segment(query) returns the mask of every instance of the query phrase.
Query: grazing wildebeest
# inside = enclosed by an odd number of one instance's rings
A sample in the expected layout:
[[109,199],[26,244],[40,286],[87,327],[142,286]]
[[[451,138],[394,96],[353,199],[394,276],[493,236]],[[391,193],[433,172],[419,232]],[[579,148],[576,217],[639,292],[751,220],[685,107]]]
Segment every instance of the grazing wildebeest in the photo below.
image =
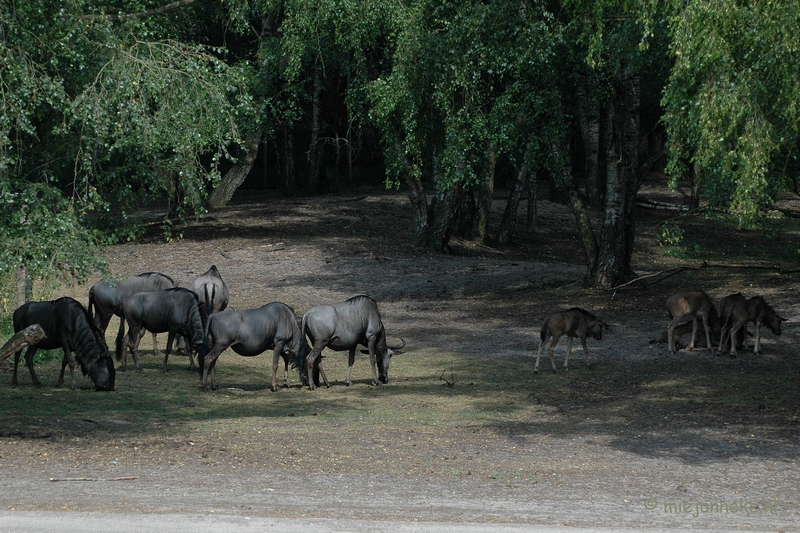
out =
[[672,295],[668,300],[666,305],[671,319],[667,329],[668,333],[669,349],[674,355],[677,351],[674,340],[674,330],[684,316],[691,316],[693,325],[692,336],[689,346],[690,350],[694,349],[697,330],[697,317],[701,317],[706,336],[706,347],[712,347],[711,332],[709,324],[709,318],[714,307],[711,299],[703,290],[683,290]]
[[319,383],[317,373],[321,373],[327,387],[329,384],[321,367],[321,352],[326,347],[335,351],[349,351],[348,367],[346,384],[351,386],[351,372],[355,359],[355,352],[359,344],[369,349],[363,353],[369,353],[373,376],[373,385],[388,384],[388,372],[392,355],[402,353],[398,351],[405,346],[405,341],[401,338],[402,344],[397,346],[387,346],[386,335],[376,302],[368,296],[360,295],[339,303],[317,306],[305,313],[302,319],[301,334],[311,339],[311,348],[304,343],[299,355],[301,370],[306,369],[310,389],[315,389]]
[[[26,303],[15,310],[13,317],[14,331],[18,332],[33,324],[39,324],[47,337],[35,345],[28,347],[25,356],[25,360],[34,384],[39,388],[41,384],[34,372],[33,359],[37,349],[54,349],[61,348],[65,351],[57,386],[64,386],[65,367],[69,364],[71,375],[71,385],[73,389],[77,388],[74,372],[74,361],[72,355],[74,353],[84,375],[89,375],[98,391],[114,391],[115,381],[115,371],[113,362],[102,334],[94,325],[85,308],[77,301],[67,296],[51,301]],[[12,384],[17,385],[17,369],[22,349],[15,353],[14,371]]]
[[[93,322],[104,335],[112,316],[116,315],[123,321],[122,304],[124,299],[136,293],[169,289],[175,286],[174,282],[169,276],[156,272],[146,272],[120,281],[98,282],[90,289],[88,310]],[[154,349],[157,356],[159,355],[156,333],[152,333]]]
[[[163,364],[163,371],[167,373],[167,361],[176,335],[181,335],[189,339],[194,348],[204,343],[204,333],[199,311],[197,297],[190,289],[180,288],[174,288],[165,290],[136,293],[123,301],[122,307],[124,319],[120,324],[120,328],[116,340],[116,359],[122,360],[121,371],[127,371],[127,348],[131,348],[137,372],[142,370],[138,360],[138,348],[140,337],[139,333],[142,328],[155,333],[168,332],[168,339]],[[191,369],[195,368],[190,349],[189,354]],[[125,338],[124,325],[127,321],[129,331]]]
[[274,302],[258,308],[239,311],[229,310],[211,314],[206,327],[207,344],[198,354],[198,362],[202,372],[202,387],[206,388],[208,375],[211,374],[211,388],[216,390],[215,367],[217,359],[222,352],[230,347],[238,354],[244,356],[255,356],[273,348],[272,371],[272,390],[277,392],[277,371],[280,357],[284,358],[284,386],[288,385],[288,368],[290,357],[293,363],[300,351],[301,344],[305,344],[305,340],[301,333],[293,310],[288,306],[279,302]]
[[[691,343],[693,335],[693,327],[692,319],[688,321],[680,324],[673,329],[673,341],[677,349],[682,349],[688,347]],[[720,319],[715,308],[713,306],[709,313],[709,318],[708,322],[711,329],[711,335],[712,347],[706,346],[703,335],[696,339],[695,347],[700,348],[712,348],[719,341],[721,326]],[[651,344],[668,342],[668,330],[665,328],[662,332],[660,338],[650,340]],[[737,345],[741,346],[744,338],[745,331],[741,330],[737,336]]]
[[602,329],[610,327],[591,313],[578,307],[574,307],[565,311],[554,313],[545,319],[540,334],[540,342],[533,373],[538,373],[541,352],[548,338],[552,338],[548,351],[553,371],[555,372],[556,368],[553,355],[555,345],[562,335],[567,335],[567,350],[564,367],[568,371],[568,360],[572,350],[572,340],[575,336],[580,338],[588,367],[591,368],[586,341],[587,334],[598,340],[602,340]]
[[194,280],[190,288],[198,297],[201,315],[204,323],[209,315],[223,310],[227,307],[229,299],[229,294],[226,286],[216,266],[212,265],[206,272]]
[[735,358],[738,354],[736,344],[734,340],[736,334],[746,328],[747,322],[753,322],[755,326],[755,338],[754,352],[757,357],[761,350],[760,342],[762,325],[767,325],[775,335],[781,335],[781,322],[785,320],[777,315],[761,296],[755,296],[745,300],[740,294],[740,298],[735,299],[730,307],[727,315],[724,319],[718,351],[718,355],[725,351],[728,340],[728,332],[730,332],[731,352],[731,357]]

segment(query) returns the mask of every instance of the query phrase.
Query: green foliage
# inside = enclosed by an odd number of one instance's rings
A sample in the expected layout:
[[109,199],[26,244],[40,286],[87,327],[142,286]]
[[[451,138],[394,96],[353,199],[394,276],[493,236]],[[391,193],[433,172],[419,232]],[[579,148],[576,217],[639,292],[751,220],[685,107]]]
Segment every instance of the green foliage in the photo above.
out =
[[684,242],[685,232],[677,223],[670,221],[664,221],[661,226],[661,232],[655,237],[658,243],[667,256],[682,258],[694,258],[698,257],[700,250],[700,246],[696,243]]
[[69,202],[56,188],[44,183],[32,183],[14,184],[7,182],[0,184],[2,188],[2,200],[0,210],[0,276],[14,275],[19,266],[24,266],[32,279],[58,278],[66,275],[82,280],[92,273],[104,269],[104,261],[100,258],[98,241],[95,232],[87,228],[80,212],[74,203]]
[[674,3],[670,25],[674,63],[663,101],[671,151],[668,170],[674,182],[681,178],[692,162],[699,166],[699,177],[712,207],[730,211],[744,225],[762,219],[783,176],[774,170],[773,160],[782,152],[790,153],[797,144],[800,121],[800,67],[796,54],[800,47],[800,34],[796,31],[800,16],[800,5],[793,1],[712,3],[700,1]]

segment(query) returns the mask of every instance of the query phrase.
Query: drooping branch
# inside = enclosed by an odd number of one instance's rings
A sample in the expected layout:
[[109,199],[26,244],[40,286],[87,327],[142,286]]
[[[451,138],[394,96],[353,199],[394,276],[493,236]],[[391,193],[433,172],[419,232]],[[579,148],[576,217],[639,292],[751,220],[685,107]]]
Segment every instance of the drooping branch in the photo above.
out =
[[4,362],[7,358],[25,348],[37,344],[47,337],[39,324],[33,324],[12,336],[0,349],[0,363]]
[[159,7],[139,12],[132,13],[116,14],[94,15],[81,18],[104,18],[113,21],[121,21],[127,19],[140,18],[144,18],[165,13],[195,3],[197,0],[178,0],[178,1]]

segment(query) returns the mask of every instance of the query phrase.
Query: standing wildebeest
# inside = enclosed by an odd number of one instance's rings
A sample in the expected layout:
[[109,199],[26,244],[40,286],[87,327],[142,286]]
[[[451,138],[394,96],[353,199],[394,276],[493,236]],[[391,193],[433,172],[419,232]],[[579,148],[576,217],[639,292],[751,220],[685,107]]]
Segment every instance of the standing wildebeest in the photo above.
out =
[[204,324],[210,314],[224,310],[228,306],[229,296],[227,288],[216,266],[212,265],[206,272],[194,280],[191,286],[191,290],[198,296],[200,311]]
[[[33,324],[40,324],[47,337],[35,345],[28,347],[25,356],[25,360],[34,384],[38,387],[42,385],[34,373],[33,362],[34,355],[38,348],[47,349],[63,348],[65,353],[57,386],[63,386],[65,367],[69,364],[71,375],[71,385],[73,389],[78,388],[74,375],[74,361],[71,354],[74,352],[84,375],[88,374],[99,391],[114,391],[115,379],[115,371],[113,362],[102,334],[93,324],[85,308],[77,301],[67,296],[53,301],[26,303],[15,310],[13,317],[14,331],[18,332]],[[15,353],[14,371],[12,384],[17,385],[17,369],[22,349]]]
[[327,387],[329,384],[321,367],[321,352],[326,347],[335,351],[349,350],[348,368],[346,382],[348,387],[351,383],[351,372],[355,359],[355,352],[359,344],[367,347],[370,358],[374,385],[384,384],[388,383],[388,371],[392,356],[405,346],[405,340],[398,346],[388,346],[384,327],[375,301],[371,297],[360,295],[339,303],[317,306],[305,313],[302,319],[301,333],[304,337],[308,335],[313,349],[304,343],[299,355],[301,370],[306,367],[310,389],[316,389],[319,380],[314,378],[317,372],[321,373]]
[[294,358],[299,354],[301,346],[305,341],[301,333],[293,310],[288,306],[279,302],[274,302],[255,309],[238,311],[228,310],[210,315],[206,328],[207,344],[199,351],[198,360],[202,373],[202,386],[206,389],[208,373],[211,375],[211,388],[216,390],[215,369],[216,361],[220,354],[229,347],[238,354],[244,356],[256,356],[269,349],[273,349],[272,371],[272,390],[277,391],[277,371],[280,357],[284,358],[284,385],[288,385],[288,374],[289,354]]
[[[181,335],[189,339],[192,345],[199,346],[204,342],[204,333],[196,295],[190,290],[183,288],[174,288],[165,290],[137,293],[125,299],[122,305],[124,320],[120,323],[120,327],[116,340],[116,359],[122,360],[121,371],[127,371],[127,348],[131,347],[135,365],[137,371],[142,371],[138,361],[138,346],[140,338],[139,332],[143,328],[154,333],[168,332],[168,341],[163,363],[163,372],[167,373],[167,361],[176,335]],[[125,339],[124,323],[128,323],[129,331]],[[192,369],[195,368],[190,349],[189,356]]]
[[[690,345],[693,337],[693,322],[690,320],[680,324],[673,329],[673,341],[677,349],[682,349]],[[706,346],[704,337],[702,336],[696,339],[695,347],[700,348],[711,348],[719,341],[721,328],[721,323],[715,307],[712,307],[709,314],[709,318],[708,322],[711,329],[711,335],[712,347]],[[662,331],[660,338],[651,340],[650,344],[668,342],[668,332],[666,328]],[[743,328],[737,335],[737,346],[741,346],[746,332]]]
[[706,336],[706,346],[711,348],[711,332],[709,324],[709,317],[715,308],[709,296],[703,290],[683,290],[672,295],[668,300],[666,305],[671,319],[667,329],[670,352],[674,354],[677,352],[675,344],[674,333],[675,328],[684,316],[691,316],[693,325],[691,341],[689,345],[690,350],[694,349],[697,330],[697,317],[699,316],[702,320]]
[[[733,299],[732,303],[727,310],[727,314],[723,316],[723,325],[718,348],[718,355],[725,351],[728,340],[728,332],[730,332],[731,352],[731,357],[735,358],[738,354],[734,339],[737,333],[746,328],[747,322],[753,322],[755,326],[755,338],[754,352],[757,357],[760,351],[761,324],[767,325],[775,335],[781,335],[781,323],[784,319],[777,315],[761,296],[755,296],[745,300],[743,296],[737,294],[738,298]],[[745,348],[747,344],[745,336]]]
[[602,329],[610,327],[594,315],[578,307],[574,307],[568,310],[551,314],[544,322],[540,334],[540,343],[533,373],[538,373],[541,352],[548,338],[553,337],[548,351],[553,371],[556,372],[556,368],[553,355],[555,345],[562,335],[568,335],[567,350],[564,367],[568,371],[568,360],[572,350],[572,340],[575,336],[580,338],[588,367],[591,368],[586,340],[587,335],[591,335],[594,339],[602,340]]
[[[174,282],[169,276],[156,272],[147,272],[135,276],[131,276],[124,280],[113,282],[98,282],[90,289],[88,311],[95,324],[104,335],[112,316],[116,315],[123,321],[122,304],[124,299],[136,293],[169,289],[175,286]],[[154,352],[159,355],[156,338],[156,333],[152,333],[153,339]]]

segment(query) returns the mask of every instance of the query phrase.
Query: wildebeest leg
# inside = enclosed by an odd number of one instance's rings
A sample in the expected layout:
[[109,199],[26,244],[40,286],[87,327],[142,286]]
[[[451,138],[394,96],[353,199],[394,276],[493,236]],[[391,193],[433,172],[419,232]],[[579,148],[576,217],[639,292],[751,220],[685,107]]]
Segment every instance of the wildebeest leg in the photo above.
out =
[[551,343],[548,351],[551,363],[552,368],[554,372],[557,372],[556,367],[554,360],[554,349],[561,335],[562,334],[554,334],[552,337]]
[[692,332],[692,336],[690,344],[688,347],[689,350],[694,350],[697,333],[698,324],[697,323],[697,318],[696,316],[692,316],[693,326]]
[[[167,345],[164,357],[162,369],[163,373],[168,373],[167,363],[168,359],[173,343],[175,337],[175,333],[169,331],[168,336]],[[193,368],[194,366],[193,362],[192,364]],[[191,348],[189,352],[191,353]],[[191,354],[190,356],[191,359]]]
[[[160,357],[160,354],[157,343],[157,335],[156,333],[152,333],[153,345],[154,354],[156,357]],[[140,336],[144,336],[145,331],[143,329]]]
[[565,371],[568,371],[568,360],[571,354],[573,337],[570,335],[568,335],[566,352],[565,361],[564,365]]
[[370,361],[373,377],[373,386],[379,386],[380,382],[378,378],[377,366],[376,355],[376,346],[377,338],[368,339],[368,344]]
[[[25,361],[30,373],[33,383],[37,387],[41,387],[41,384],[36,375],[33,368],[33,359],[38,347],[34,345],[29,347],[28,348],[25,354]],[[12,385],[17,385],[17,369],[21,354],[21,351],[15,354],[14,373],[12,380]]]
[[219,356],[228,346],[224,345],[217,346],[215,345],[209,353],[205,357],[201,374],[202,384],[202,388],[207,388],[207,383],[208,375],[211,374],[211,389],[216,391],[215,368],[216,362]]
[[326,374],[323,368],[321,362],[321,358],[319,363],[318,368],[320,375],[322,378],[324,384],[325,384],[326,388],[330,388],[330,386],[326,376]]
[[[273,391],[276,392],[278,391],[277,380],[277,372],[280,360],[285,346],[281,343],[276,343],[273,353],[272,370],[272,381],[271,386]],[[285,382],[288,376],[288,370],[285,374]]]
[[314,383],[313,376],[314,369],[316,364],[318,370],[321,371],[321,357],[320,359],[321,352],[324,347],[324,343],[322,346],[315,345],[307,357],[307,369],[309,388],[311,390],[315,390],[318,385]]
[[348,367],[346,379],[346,386],[350,387],[351,383],[351,371],[355,361],[355,357],[356,347],[350,349],[348,357]]
[[[761,348],[760,341],[761,321],[756,319],[755,324],[755,338],[754,353],[756,356],[760,354]],[[746,329],[746,322],[744,326]]]
[[64,346],[64,356],[62,360],[62,365],[59,377],[57,383],[57,387],[64,387],[64,379],[65,369],[67,365],[69,365],[71,376],[71,386],[72,390],[77,390],[77,383],[75,379],[74,372],[74,368],[75,364],[70,351],[68,347]]
[[591,369],[591,365],[586,342],[586,338],[584,335],[582,338],[581,336],[581,341],[584,352],[587,365],[588,368]]
[[712,344],[711,346],[710,331],[708,321],[708,315],[703,315],[702,320],[705,332],[706,338],[707,343],[706,344],[706,348],[711,349]]
[[725,351],[727,347],[726,342],[729,334],[734,336],[733,328],[728,324],[729,320],[726,319],[726,324],[723,325],[720,332],[720,337],[718,346],[717,351],[717,355],[721,355]]
[[[669,346],[669,351],[673,354],[677,353],[676,345],[674,337],[674,330],[675,328],[683,317],[683,315],[676,315],[669,324],[667,329]],[[693,331],[693,338],[694,340],[694,329]],[[695,341],[692,339],[692,343]]]
[[129,339],[131,343],[131,353],[134,360],[135,370],[143,373],[143,370],[140,365],[139,360],[139,350],[141,337],[138,330],[135,335],[129,335]]
[[541,353],[544,346],[547,341],[550,337],[546,335],[545,339],[541,340],[540,343],[536,358],[536,360],[534,368],[534,373],[536,374],[538,373],[540,358]]

